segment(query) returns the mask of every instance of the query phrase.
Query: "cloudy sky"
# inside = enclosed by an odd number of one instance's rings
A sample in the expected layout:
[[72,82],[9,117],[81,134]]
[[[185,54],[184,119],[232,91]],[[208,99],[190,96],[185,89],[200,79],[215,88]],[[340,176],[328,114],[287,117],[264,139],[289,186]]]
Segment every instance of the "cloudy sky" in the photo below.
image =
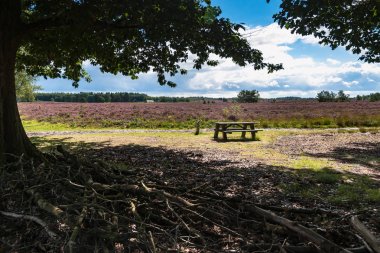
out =
[[86,65],[86,69],[92,78],[92,82],[88,83],[83,81],[77,89],[73,88],[70,81],[61,79],[38,80],[38,84],[42,85],[45,92],[79,92],[83,91],[104,92],[141,92],[149,95],[227,97],[234,97],[242,89],[254,89],[259,90],[262,97],[270,98],[288,96],[315,97],[316,93],[322,90],[343,90],[352,96],[380,91],[380,64],[367,64],[358,60],[358,56],[339,48],[333,51],[328,47],[319,45],[315,37],[303,37],[295,35],[273,23],[272,15],[278,10],[280,0],[272,0],[269,5],[263,0],[214,0],[212,4],[220,6],[223,12],[222,16],[230,18],[233,22],[244,23],[247,29],[242,32],[254,48],[258,48],[262,51],[267,62],[276,63],[282,63],[285,69],[269,75],[266,71],[256,71],[249,66],[243,68],[235,65],[231,60],[220,60],[220,64],[216,67],[206,67],[199,71],[191,69],[185,77],[180,75],[171,79],[178,84],[176,88],[161,86],[157,83],[155,74],[141,74],[138,80],[132,80],[128,77],[101,73],[96,66]]

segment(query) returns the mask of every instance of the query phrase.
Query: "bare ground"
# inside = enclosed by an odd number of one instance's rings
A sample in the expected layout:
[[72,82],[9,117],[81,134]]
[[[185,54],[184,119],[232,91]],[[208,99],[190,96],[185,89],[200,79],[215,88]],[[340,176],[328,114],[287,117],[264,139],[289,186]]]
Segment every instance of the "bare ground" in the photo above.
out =
[[324,158],[335,163],[336,169],[343,168],[347,169],[352,173],[363,175],[368,175],[380,181],[380,133],[339,133],[335,132],[335,133],[285,136],[280,137],[270,146],[273,148],[292,157],[304,155],[316,158]]

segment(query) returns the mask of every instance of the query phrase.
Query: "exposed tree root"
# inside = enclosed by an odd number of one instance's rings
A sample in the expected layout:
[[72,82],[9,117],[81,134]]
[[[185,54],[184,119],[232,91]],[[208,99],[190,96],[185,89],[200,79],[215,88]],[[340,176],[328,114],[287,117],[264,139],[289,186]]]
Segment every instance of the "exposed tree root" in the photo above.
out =
[[[324,237],[311,229],[248,202],[240,197],[230,198],[218,195],[198,187],[182,190],[172,186],[159,185],[152,179],[142,177],[137,173],[129,171],[124,172],[102,161],[90,161],[79,158],[59,147],[57,153],[44,163],[36,167],[31,162],[23,161],[23,169],[15,169],[14,165],[4,167],[1,174],[0,217],[0,252],[103,252],[284,252],[363,252],[363,248],[351,251]],[[301,209],[294,211],[310,214],[321,213],[328,216],[329,211]],[[22,218],[22,224],[13,221]],[[283,210],[284,214],[293,210]],[[26,224],[25,220],[34,222]]]
[[369,247],[376,253],[380,253],[380,239],[376,238],[364,225],[359,219],[356,215],[352,217],[351,218],[351,223],[353,226],[360,234],[364,239],[367,244],[368,242]]

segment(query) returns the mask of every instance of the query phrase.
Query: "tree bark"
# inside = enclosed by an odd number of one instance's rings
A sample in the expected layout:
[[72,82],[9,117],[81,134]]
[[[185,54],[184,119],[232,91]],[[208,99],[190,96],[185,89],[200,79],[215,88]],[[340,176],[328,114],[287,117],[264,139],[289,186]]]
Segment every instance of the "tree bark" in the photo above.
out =
[[5,162],[14,160],[16,156],[19,156],[23,154],[27,156],[32,156],[36,155],[37,150],[33,144],[30,141],[26,134],[22,124],[17,106],[15,83],[15,74],[16,54],[19,47],[20,29],[21,25],[20,16],[21,10],[20,5],[20,1],[12,0],[1,0],[0,3],[0,165],[4,164]]

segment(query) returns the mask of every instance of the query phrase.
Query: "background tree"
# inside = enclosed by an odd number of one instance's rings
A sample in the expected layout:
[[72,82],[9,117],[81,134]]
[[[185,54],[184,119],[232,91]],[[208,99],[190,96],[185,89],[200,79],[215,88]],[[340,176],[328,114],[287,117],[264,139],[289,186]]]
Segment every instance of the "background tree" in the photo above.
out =
[[378,92],[376,93],[371,93],[369,96],[369,101],[373,102],[380,101],[380,93]]
[[18,100],[18,101],[25,102],[31,102],[35,100],[35,96],[36,92],[42,90],[42,87],[34,84],[35,83],[35,79],[33,76],[29,75],[24,71],[16,71],[15,76],[16,95]]
[[345,94],[343,90],[339,90],[341,91],[338,91],[336,98],[336,101],[341,102],[345,102],[350,100],[349,96],[350,98],[350,95],[349,94]]
[[237,101],[241,103],[253,103],[258,102],[260,96],[258,91],[256,90],[244,90],[240,91],[237,97]]
[[343,102],[350,101],[350,96],[349,94],[345,94],[343,90],[338,91],[338,93],[337,94],[331,91],[330,92],[328,91],[322,90],[324,91],[319,92],[316,97],[319,102]]
[[372,102],[380,101],[380,93],[379,92],[373,93],[372,93],[368,95],[361,95],[363,96],[357,95],[356,100],[361,101],[366,100]]
[[336,94],[335,93],[331,91],[331,92],[323,90],[324,91],[319,92],[316,97],[319,102],[334,102],[336,98]]
[[313,35],[320,40],[321,44],[328,45],[333,49],[342,46],[356,54],[360,54],[360,59],[370,63],[376,62],[380,62],[380,47],[379,43],[380,39],[380,0],[311,0],[307,1],[291,0],[283,0],[280,6],[281,10],[278,14],[274,15],[275,20],[279,23],[280,26],[289,29],[294,33],[305,35]]
[[90,79],[82,67],[82,62],[88,60],[91,64],[99,66],[101,71],[115,74],[119,73],[137,79],[137,74],[152,71],[157,72],[158,82],[162,85],[176,86],[173,82],[167,80],[165,74],[172,76],[178,73],[185,74],[186,70],[181,68],[178,63],[187,61],[189,54],[196,55],[192,66],[198,70],[205,64],[215,66],[217,62],[209,59],[209,54],[216,54],[223,58],[231,58],[239,66],[252,65],[256,69],[266,68],[269,72],[280,69],[281,65],[266,64],[260,51],[251,48],[247,40],[242,37],[238,31],[242,26],[220,17],[221,10],[217,7],[212,6],[210,0],[192,0],[120,1],[116,0],[102,1],[97,0],[91,1],[63,0],[59,1],[24,0],[1,0],[0,6],[0,159],[7,153],[18,155],[23,154],[34,155],[36,150],[28,139],[22,126],[16,102],[14,71],[16,67],[34,76],[71,79],[76,87],[81,78]]

